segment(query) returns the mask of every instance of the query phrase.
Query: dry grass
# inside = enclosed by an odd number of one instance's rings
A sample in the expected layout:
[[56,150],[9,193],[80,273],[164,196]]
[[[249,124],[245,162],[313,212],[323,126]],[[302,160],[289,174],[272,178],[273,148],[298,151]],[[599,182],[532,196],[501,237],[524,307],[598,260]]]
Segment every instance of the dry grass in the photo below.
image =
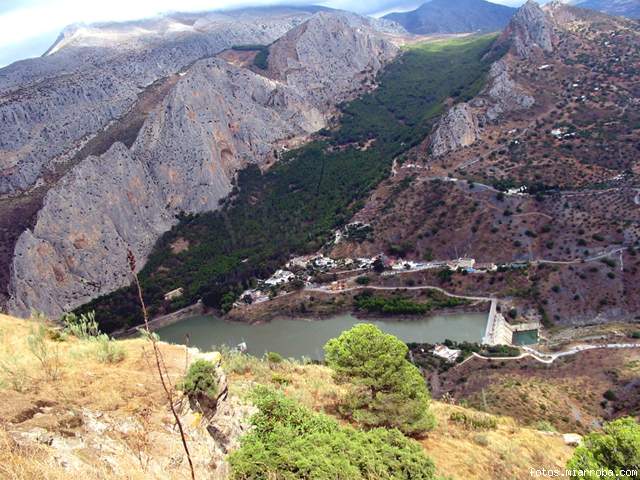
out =
[[[69,471],[60,465],[68,460],[82,459],[73,465],[73,472],[80,471],[85,479],[122,478],[189,478],[188,471],[180,460],[180,445],[161,384],[154,372],[153,355],[148,341],[141,339],[118,341],[125,355],[119,363],[100,362],[98,342],[79,340],[69,336],[61,340],[51,339],[57,336],[52,326],[47,326],[43,343],[49,352],[48,361],[56,364],[58,375],[53,377],[45,372],[40,361],[31,352],[27,340],[30,335],[37,335],[42,324],[0,315],[0,431],[3,444],[0,478],[38,479],[43,478],[69,478]],[[184,348],[162,345],[162,352],[173,385],[183,375],[186,361]],[[65,446],[48,447],[51,438],[72,444],[82,441],[83,445],[70,456]],[[24,438],[38,431],[49,437],[44,443],[32,440],[14,442],[11,438]],[[199,433],[196,427],[192,433],[195,438]],[[106,459],[110,454],[116,461]]]
[[497,428],[482,431],[470,430],[449,419],[452,412],[459,411],[469,413],[469,409],[438,402],[434,402],[432,408],[438,421],[437,427],[426,439],[421,442],[434,461],[440,475],[457,479],[520,479],[529,478],[529,468],[563,468],[572,452],[571,448],[564,445],[562,438],[556,435],[549,435],[530,429],[521,427],[510,417],[496,417],[498,421]]
[[[17,390],[4,370],[0,376],[0,479],[61,479],[79,475],[85,480],[123,478],[188,478],[189,474],[180,444],[160,382],[154,374],[152,351],[147,341],[139,339],[119,342],[125,353],[124,360],[115,364],[101,363],[94,354],[92,344],[71,338],[58,342],[48,339],[47,346],[57,346],[60,376],[55,380],[46,376],[28,348],[26,338],[39,324],[0,315],[0,362],[18,362],[27,379]],[[438,420],[438,427],[421,441],[427,453],[436,463],[438,474],[454,479],[527,478],[529,467],[558,467],[564,464],[572,452],[559,437],[520,427],[511,418],[497,418],[497,429],[469,430],[459,423],[450,420],[451,413],[457,410],[473,417],[475,411],[434,401],[432,408]],[[287,361],[274,365],[252,357],[223,352],[223,365],[228,375],[231,395],[241,397],[257,383],[271,385],[315,410],[333,414],[343,387],[334,383],[329,368],[317,365],[304,365]],[[207,462],[211,454],[205,442],[208,434],[198,426],[198,418],[185,419],[199,478],[210,478],[212,471]],[[74,457],[65,456],[57,444],[50,446],[36,442],[16,442],[24,432],[39,431],[72,441],[81,436],[87,443]],[[185,348],[161,344],[164,357],[173,383],[185,372]],[[109,424],[107,432],[98,434],[92,424]],[[72,467],[63,468],[61,458],[74,458]],[[97,439],[104,445],[97,447]]]

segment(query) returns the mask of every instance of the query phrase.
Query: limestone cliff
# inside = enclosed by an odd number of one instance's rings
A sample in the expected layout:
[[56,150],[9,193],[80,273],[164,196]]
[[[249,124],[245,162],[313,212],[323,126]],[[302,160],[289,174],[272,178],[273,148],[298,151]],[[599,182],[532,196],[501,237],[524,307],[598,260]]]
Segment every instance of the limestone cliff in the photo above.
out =
[[479,135],[478,119],[467,103],[462,103],[452,107],[440,122],[436,131],[433,137],[431,146],[432,152],[435,156],[440,156],[463,147],[469,146],[475,142]]
[[542,53],[549,53],[553,51],[557,38],[552,22],[535,0],[529,0],[515,14],[504,32],[500,41],[508,41],[512,42],[515,52],[522,58],[529,59]]
[[16,244],[12,269],[10,311],[24,315],[31,309],[41,310],[54,317],[91,299],[127,284],[126,251],[130,247],[139,259],[144,259],[159,236],[176,222],[175,216],[180,212],[195,213],[213,210],[231,190],[234,174],[249,163],[265,164],[272,160],[275,144],[305,136],[325,126],[336,102],[354,97],[372,80],[383,65],[397,54],[397,49],[364,22],[358,27],[340,14],[318,13],[273,44],[268,76],[213,58],[200,60],[187,69],[158,108],[149,115],[131,149],[117,142],[104,156],[87,158],[69,172],[62,181],[48,192],[34,228],[23,233]]
[[200,58],[211,56],[236,44],[269,44],[311,16],[310,10],[281,8],[270,11],[242,11],[225,14],[211,14],[165,17],[155,20],[93,26],[75,26],[65,32],[44,58],[20,61],[0,71],[0,157],[0,194],[15,194],[31,187],[58,163],[70,159],[77,149],[109,123],[122,117],[132,106],[141,92],[156,80],[186,68]]

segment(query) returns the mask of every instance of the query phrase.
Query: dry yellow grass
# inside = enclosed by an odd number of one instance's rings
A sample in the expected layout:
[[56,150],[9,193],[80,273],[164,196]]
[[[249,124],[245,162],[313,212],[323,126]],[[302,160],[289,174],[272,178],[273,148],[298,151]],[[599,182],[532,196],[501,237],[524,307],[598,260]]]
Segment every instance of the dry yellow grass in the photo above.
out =
[[[57,351],[58,377],[50,378],[28,348],[27,337],[39,327],[38,323],[0,315],[0,464],[0,479],[59,479],[80,476],[85,480],[121,478],[187,478],[188,468],[175,459],[182,459],[178,435],[172,428],[172,420],[159,382],[153,369],[150,345],[143,338],[118,342],[125,352],[124,360],[114,364],[101,363],[95,355],[93,343],[70,338],[63,341],[46,340],[47,347]],[[476,415],[475,411],[434,401],[432,407],[438,421],[438,427],[421,441],[427,454],[435,461],[439,474],[453,479],[528,478],[530,467],[561,467],[572,453],[559,437],[520,427],[511,418],[498,418],[496,430],[472,431],[449,419],[454,410]],[[267,384],[283,390],[287,395],[316,410],[333,414],[342,388],[334,383],[329,368],[317,365],[303,365],[287,362],[275,365],[250,357],[225,354],[223,364],[228,374],[231,394],[241,397],[256,383]],[[17,442],[23,432],[48,432],[73,441],[78,435],[86,439],[86,445],[73,469],[61,466],[60,449],[46,444]],[[210,477],[211,469],[207,462],[209,452],[204,444],[207,434],[199,430],[197,418],[185,419],[188,424],[190,446],[194,449],[199,477]],[[174,383],[184,372],[186,361],[184,348],[162,344],[163,355]],[[97,435],[87,418],[110,425],[109,431]],[[108,445],[103,451],[96,448],[96,438]],[[24,383],[12,378],[16,371],[24,374]],[[122,431],[116,430],[118,425],[129,426]]]
[[[173,424],[159,380],[155,373],[150,344],[144,338],[117,342],[124,352],[124,358],[116,363],[105,363],[98,359],[96,342],[82,341],[70,336],[63,341],[45,339],[48,368],[32,353],[27,340],[30,335],[37,335],[42,323],[0,315],[0,440],[3,444],[0,460],[0,478],[22,479],[69,478],[70,471],[61,467],[60,449],[47,446],[50,441],[17,443],[11,439],[38,432],[75,442],[79,437],[84,444],[75,451],[80,460],[73,468],[86,479],[123,478],[187,478],[189,473],[178,465],[164,473],[162,468],[181,453],[179,437],[173,430]],[[186,359],[184,348],[162,345],[163,358],[174,384],[184,373]],[[101,454],[122,457],[111,463],[100,458]],[[100,444],[104,435],[104,446]]]

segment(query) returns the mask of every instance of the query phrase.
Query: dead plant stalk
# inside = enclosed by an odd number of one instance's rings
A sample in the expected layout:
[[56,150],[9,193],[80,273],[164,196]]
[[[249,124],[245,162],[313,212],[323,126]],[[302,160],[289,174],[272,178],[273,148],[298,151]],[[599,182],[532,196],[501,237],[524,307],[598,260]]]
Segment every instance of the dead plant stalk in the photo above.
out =
[[152,344],[157,369],[160,380],[168,401],[181,437],[182,444],[188,460],[192,480],[195,480],[195,473],[192,460],[187,443],[182,423],[176,411],[173,399],[173,394],[169,386],[170,380],[166,366],[161,359],[161,353],[157,344],[157,340],[150,330],[149,323],[148,314],[144,300],[140,283],[136,271],[136,262],[135,257],[131,250],[128,250],[127,258],[133,279],[136,286],[139,300],[142,310],[145,328],[148,337]]

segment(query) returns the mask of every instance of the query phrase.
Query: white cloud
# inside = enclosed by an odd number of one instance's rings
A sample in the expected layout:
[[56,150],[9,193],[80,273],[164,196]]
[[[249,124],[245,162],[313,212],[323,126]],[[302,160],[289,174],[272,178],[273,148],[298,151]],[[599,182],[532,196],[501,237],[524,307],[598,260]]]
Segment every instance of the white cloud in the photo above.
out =
[[[88,23],[106,21],[123,21],[148,17],[169,11],[197,11],[239,7],[250,5],[267,5],[276,3],[293,4],[317,4],[369,14],[392,11],[394,6],[402,10],[418,5],[420,0],[319,0],[313,1],[305,0],[126,0],[10,0],[0,5],[0,51],[5,50],[4,55],[0,54],[0,65],[19,58],[41,54],[43,51],[32,51],[35,45],[40,45],[48,38],[53,42],[59,32],[66,26],[73,23]],[[521,0],[497,0],[506,4],[521,3]]]

